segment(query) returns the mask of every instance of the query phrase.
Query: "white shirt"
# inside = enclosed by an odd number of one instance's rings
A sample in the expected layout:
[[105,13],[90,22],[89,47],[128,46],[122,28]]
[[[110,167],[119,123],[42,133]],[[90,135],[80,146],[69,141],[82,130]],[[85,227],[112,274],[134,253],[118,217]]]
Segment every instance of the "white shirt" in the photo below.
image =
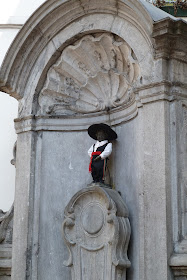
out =
[[101,158],[104,159],[108,157],[112,152],[112,143],[108,143],[108,140],[106,140],[99,142],[98,140],[95,144],[95,147],[93,144],[88,151],[88,156],[89,154],[90,158],[93,151],[93,145],[94,147],[94,152],[96,152],[97,148],[106,144],[107,142],[108,144],[105,148],[104,150],[100,155]]

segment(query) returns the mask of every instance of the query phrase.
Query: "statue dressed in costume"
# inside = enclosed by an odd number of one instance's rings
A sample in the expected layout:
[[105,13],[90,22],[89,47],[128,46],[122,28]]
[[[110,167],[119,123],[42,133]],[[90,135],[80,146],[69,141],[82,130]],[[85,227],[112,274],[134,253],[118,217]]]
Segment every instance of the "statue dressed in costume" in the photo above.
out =
[[104,183],[104,177],[106,169],[107,161],[108,158],[112,152],[112,145],[113,144],[108,141],[114,140],[118,137],[114,130],[112,130],[109,126],[105,124],[101,123],[99,124],[95,124],[91,125],[88,129],[88,133],[90,137],[96,140],[97,140],[95,144],[92,145],[88,151],[88,155],[90,156],[91,160],[90,159],[89,171],[92,175],[93,180],[94,184],[95,182]]

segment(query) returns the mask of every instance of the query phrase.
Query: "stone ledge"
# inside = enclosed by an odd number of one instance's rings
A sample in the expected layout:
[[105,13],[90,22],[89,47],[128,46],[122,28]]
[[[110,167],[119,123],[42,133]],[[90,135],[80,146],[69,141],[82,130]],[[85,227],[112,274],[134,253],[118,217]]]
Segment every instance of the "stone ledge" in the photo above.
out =
[[24,24],[0,24],[0,29],[21,29],[23,25]]
[[6,247],[2,249],[0,246],[0,261],[3,259],[11,259],[12,255],[12,248],[11,247],[7,247],[6,249]]
[[186,62],[186,38],[185,33],[186,35],[187,26],[186,22],[185,22],[181,20],[175,21],[169,18],[167,18],[162,20],[155,23],[154,24],[153,29],[153,33],[152,35],[155,40],[155,59],[163,58],[168,59],[175,59],[181,61]]
[[172,256],[170,260],[170,264],[169,262],[171,268],[172,268],[173,271],[175,276],[179,277],[183,276],[187,276],[187,254],[176,254],[172,255]]
[[116,108],[110,111],[110,113],[106,112],[107,111],[101,112],[84,114],[70,115],[37,115],[39,116],[32,115],[20,118],[15,119],[15,129],[17,134],[24,132],[31,131],[74,131],[87,130],[88,126],[94,123],[105,123],[109,122],[113,126],[126,122],[137,116],[139,108],[146,104],[154,102],[162,101],[166,101],[171,102],[175,100],[185,100],[187,96],[186,95],[186,85],[174,86],[168,81],[162,81],[162,82],[144,86],[140,87],[135,90],[136,100],[133,100],[132,103],[127,106]]
[[115,125],[129,120],[133,118],[137,115],[138,111],[137,105],[135,101],[134,101],[131,106],[127,107],[122,110],[117,110],[110,114],[101,112],[97,113],[71,116],[67,115],[53,116],[29,116],[21,118],[15,119],[15,125],[16,133],[20,133],[28,131],[72,131],[87,130],[88,126],[94,123],[104,123],[111,122],[111,125]]
[[4,245],[0,245],[0,279],[2,278],[3,280],[6,279],[10,279],[9,277],[5,278],[3,277],[5,276],[9,276],[11,275],[12,259],[11,261],[12,255],[12,246]]
[[12,261],[10,260],[0,260],[0,271],[12,270],[11,269]]

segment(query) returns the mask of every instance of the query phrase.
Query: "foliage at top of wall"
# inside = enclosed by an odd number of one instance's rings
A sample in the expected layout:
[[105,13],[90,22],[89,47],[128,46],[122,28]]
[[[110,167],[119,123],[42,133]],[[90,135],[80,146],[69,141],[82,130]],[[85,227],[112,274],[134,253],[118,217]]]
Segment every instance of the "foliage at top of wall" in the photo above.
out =
[[172,15],[177,16],[187,16],[187,0],[178,0],[172,1],[158,0],[154,0],[153,3],[153,5],[167,12]]

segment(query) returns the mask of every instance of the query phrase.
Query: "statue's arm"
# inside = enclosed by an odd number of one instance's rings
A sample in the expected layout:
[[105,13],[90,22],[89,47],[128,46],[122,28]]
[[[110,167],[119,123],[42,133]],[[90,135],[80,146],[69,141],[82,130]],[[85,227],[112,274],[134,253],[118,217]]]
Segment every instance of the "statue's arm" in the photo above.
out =
[[104,151],[100,154],[101,159],[105,159],[105,158],[109,157],[112,152],[112,143],[107,143],[109,144],[105,147]]
[[88,151],[88,155],[91,157],[93,150],[93,144]]

